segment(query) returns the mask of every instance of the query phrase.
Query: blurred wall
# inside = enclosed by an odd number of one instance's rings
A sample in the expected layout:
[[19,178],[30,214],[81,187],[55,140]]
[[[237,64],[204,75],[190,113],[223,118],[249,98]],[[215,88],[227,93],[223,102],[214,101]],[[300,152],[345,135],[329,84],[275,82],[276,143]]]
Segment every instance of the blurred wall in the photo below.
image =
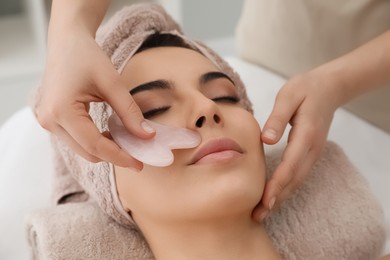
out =
[[202,40],[206,40],[230,36],[234,35],[235,27],[238,21],[243,3],[243,0],[214,0],[210,1],[204,0],[197,0],[185,1],[182,1],[182,24],[185,31],[191,36]]
[[22,0],[1,0],[0,3],[0,16],[5,15],[10,15],[20,13],[22,10]]

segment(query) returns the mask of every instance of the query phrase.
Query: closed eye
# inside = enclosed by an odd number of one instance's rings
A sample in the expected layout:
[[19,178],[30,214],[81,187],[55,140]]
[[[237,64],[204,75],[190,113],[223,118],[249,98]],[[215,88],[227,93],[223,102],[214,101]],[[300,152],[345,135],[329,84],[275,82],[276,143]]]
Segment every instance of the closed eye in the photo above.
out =
[[240,100],[240,98],[236,96],[219,96],[221,97],[216,97],[211,99],[215,102],[232,103],[234,104],[239,102]]
[[165,112],[166,111],[171,107],[168,106],[164,106],[166,107],[160,107],[149,110],[143,113],[144,118],[148,119],[149,118],[156,116]]
[[[143,116],[147,119],[161,114],[165,112],[170,109],[170,106],[163,106],[165,107],[160,107],[149,110],[145,112],[143,112]],[[219,96],[221,97],[216,97],[211,99],[215,102],[228,103],[237,104],[240,100],[240,98],[236,96]]]

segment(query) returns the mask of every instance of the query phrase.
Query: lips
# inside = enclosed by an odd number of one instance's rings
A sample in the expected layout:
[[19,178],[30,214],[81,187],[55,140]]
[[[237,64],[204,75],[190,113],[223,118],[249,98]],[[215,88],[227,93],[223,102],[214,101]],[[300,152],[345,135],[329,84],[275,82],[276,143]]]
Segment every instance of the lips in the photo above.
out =
[[237,157],[243,153],[243,151],[239,144],[233,140],[228,138],[220,138],[216,139],[212,139],[197,149],[192,159],[190,164],[195,164],[203,162],[207,163],[214,162],[221,160],[226,160]]

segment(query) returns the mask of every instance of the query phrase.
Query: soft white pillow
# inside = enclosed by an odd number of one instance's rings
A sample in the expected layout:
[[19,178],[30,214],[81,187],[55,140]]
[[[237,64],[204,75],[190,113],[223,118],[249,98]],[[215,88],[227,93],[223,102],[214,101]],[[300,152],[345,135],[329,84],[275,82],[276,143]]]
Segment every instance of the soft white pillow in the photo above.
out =
[[36,121],[34,115],[29,107],[25,107],[13,115],[0,129],[0,230],[2,235],[0,237],[0,259],[28,259],[27,246],[27,242],[25,238],[24,224],[24,219],[26,214],[38,208],[45,208],[49,206],[51,177],[53,172],[52,155],[48,133],[41,128]]

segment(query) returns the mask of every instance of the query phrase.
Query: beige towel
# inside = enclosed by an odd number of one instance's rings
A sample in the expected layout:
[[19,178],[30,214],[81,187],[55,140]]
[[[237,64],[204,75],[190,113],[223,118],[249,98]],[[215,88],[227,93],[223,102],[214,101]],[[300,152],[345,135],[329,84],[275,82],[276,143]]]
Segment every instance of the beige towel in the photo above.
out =
[[[365,179],[359,174],[339,147],[333,143],[328,143],[320,159],[302,186],[276,211],[266,221],[266,228],[275,246],[284,259],[315,260],[364,260],[377,259],[383,249],[385,239],[384,222],[382,211],[380,206],[371,192]],[[154,259],[144,239],[136,229],[123,227],[104,214],[94,202],[83,202],[81,203],[71,203],[37,211],[29,215],[26,220],[26,227],[32,259]],[[267,166],[268,176],[274,170],[280,160],[281,152],[267,156]]]

